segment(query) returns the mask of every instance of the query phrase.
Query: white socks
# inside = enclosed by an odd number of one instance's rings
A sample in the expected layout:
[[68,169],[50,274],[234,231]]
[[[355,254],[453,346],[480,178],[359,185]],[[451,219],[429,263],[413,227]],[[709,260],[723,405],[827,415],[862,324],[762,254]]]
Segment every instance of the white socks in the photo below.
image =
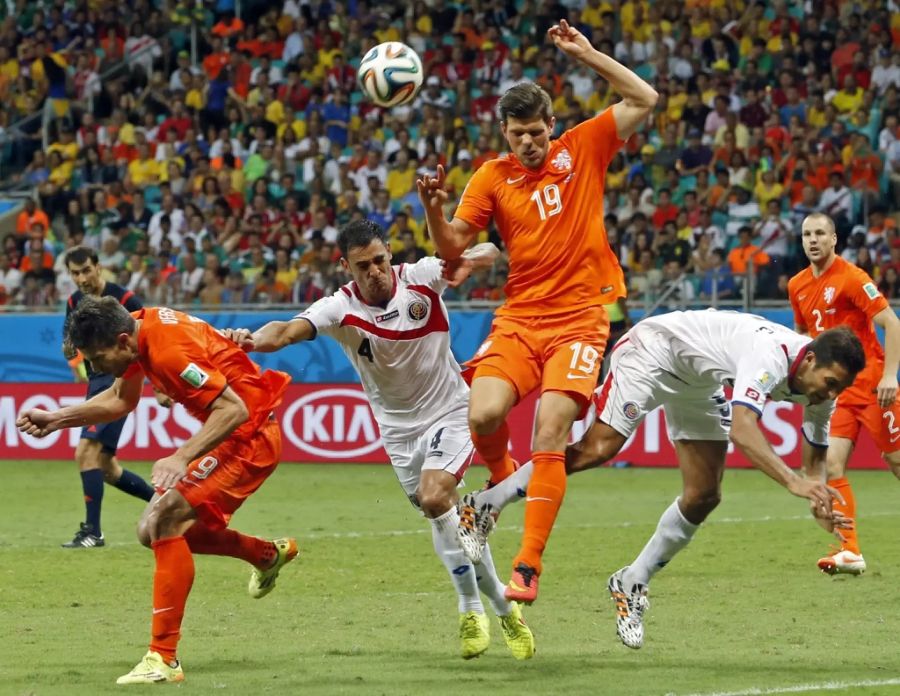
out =
[[493,562],[489,544],[485,544],[481,562],[475,566],[478,588],[487,596],[492,609],[497,616],[508,616],[512,610],[512,606],[504,597],[505,586],[498,577]]
[[691,523],[685,519],[678,506],[678,498],[662,514],[655,532],[638,556],[623,574],[623,580],[626,590],[630,590],[635,584],[647,585],[655,573],[662,569],[676,554],[688,544],[699,526]]
[[458,595],[459,613],[472,612],[485,613],[480,595],[475,570],[460,546],[457,536],[457,530],[459,523],[459,514],[455,505],[439,517],[429,520],[432,526],[433,545],[437,554],[447,569]]
[[502,481],[486,491],[478,494],[479,503],[488,503],[499,511],[509,504],[525,497],[528,485],[532,475],[534,466],[532,461],[528,461],[512,474]]

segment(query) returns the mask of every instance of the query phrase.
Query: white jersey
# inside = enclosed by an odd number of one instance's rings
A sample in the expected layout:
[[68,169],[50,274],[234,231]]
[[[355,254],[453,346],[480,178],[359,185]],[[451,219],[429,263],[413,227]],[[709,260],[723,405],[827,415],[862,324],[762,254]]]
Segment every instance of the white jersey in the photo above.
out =
[[418,436],[439,418],[466,405],[468,401],[468,388],[460,373],[460,367],[451,353],[448,312],[439,294],[448,286],[442,275],[441,261],[428,256],[416,263],[393,267],[394,293],[386,306],[371,306],[363,300],[354,281],[345,285],[332,295],[316,302],[296,317],[309,321],[318,333],[328,335],[337,340],[358,373],[385,442],[407,441]]
[[811,407],[806,396],[792,392],[789,381],[797,369],[811,339],[788,328],[755,315],[728,311],[707,310],[675,312],[642,320],[626,336],[651,356],[661,368],[692,387],[705,385],[731,385],[733,389],[731,404],[747,406],[761,414],[767,400],[795,402],[804,406],[803,434],[811,444],[824,447],[828,445],[828,429],[834,404],[831,400]]

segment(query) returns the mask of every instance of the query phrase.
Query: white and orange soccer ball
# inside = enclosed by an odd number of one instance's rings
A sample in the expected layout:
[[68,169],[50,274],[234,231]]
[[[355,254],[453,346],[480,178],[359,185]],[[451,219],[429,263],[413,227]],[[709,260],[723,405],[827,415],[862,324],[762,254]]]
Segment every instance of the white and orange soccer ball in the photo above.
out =
[[416,96],[424,81],[424,74],[421,60],[414,50],[401,42],[385,42],[374,47],[362,58],[357,74],[359,83],[366,96],[377,105],[384,107],[392,107],[410,103]]

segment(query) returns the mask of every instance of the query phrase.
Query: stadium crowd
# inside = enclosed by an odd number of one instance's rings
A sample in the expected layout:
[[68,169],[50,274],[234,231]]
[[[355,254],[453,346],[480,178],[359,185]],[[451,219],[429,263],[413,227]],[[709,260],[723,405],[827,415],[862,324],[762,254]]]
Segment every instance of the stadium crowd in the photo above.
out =
[[[843,256],[867,270],[888,297],[900,297],[900,243],[895,216],[900,207],[900,14],[895,0],[790,2],[579,0],[483,0],[457,5],[441,0],[376,5],[335,0],[244,3],[238,18],[231,0],[209,2],[199,9],[184,0],[130,3],[12,0],[0,6],[0,125],[3,129],[2,174],[34,192],[0,251],[0,304],[57,307],[74,288],[64,265],[64,250],[80,243],[95,247],[108,278],[133,290],[149,304],[309,303],[348,281],[336,260],[337,228],[366,216],[388,229],[396,261],[412,261],[432,252],[415,188],[415,177],[446,167],[450,213],[474,170],[505,149],[494,108],[501,93],[520,81],[533,80],[551,93],[559,132],[602,110],[616,98],[602,79],[568,62],[544,37],[549,25],[565,16],[600,48],[650,81],[662,95],[650,124],[629,140],[610,166],[605,190],[606,230],[628,276],[630,297],[647,298],[667,288],[679,303],[741,296],[748,274],[757,274],[756,297],[785,298],[787,278],[802,266],[799,223],[809,211],[823,210],[836,220]],[[386,111],[362,99],[354,69],[367,48],[387,40],[405,41],[422,56],[428,78],[414,104]],[[503,265],[491,273],[479,273],[448,299],[497,300],[505,279]],[[49,122],[50,146],[43,149],[41,113]],[[192,54],[190,36],[195,28],[199,42]],[[482,235],[502,246],[493,229]]]

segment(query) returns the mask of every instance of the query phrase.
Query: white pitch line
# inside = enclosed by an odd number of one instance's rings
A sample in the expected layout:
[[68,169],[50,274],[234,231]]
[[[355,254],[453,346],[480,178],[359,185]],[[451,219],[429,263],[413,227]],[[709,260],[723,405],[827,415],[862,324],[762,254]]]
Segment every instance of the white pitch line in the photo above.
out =
[[[816,691],[836,691],[866,687],[893,686],[900,686],[900,677],[880,680],[842,681],[833,681],[814,684],[803,684],[792,686],[765,688],[752,688],[738,691],[720,692],[710,692],[686,694],[680,696],[764,696],[768,695],[802,693]],[[665,696],[679,696],[674,692],[669,692]]]
[[[328,532],[298,533],[298,540],[345,539],[376,538],[431,534],[430,526],[421,528],[398,530]],[[812,521],[811,515],[775,516],[768,515],[754,518],[728,517],[707,521],[704,525],[780,522],[803,521]],[[555,525],[554,529],[595,529],[626,528],[642,525],[653,525],[654,521],[649,519],[641,521],[626,521],[609,524],[593,523]],[[862,519],[881,517],[900,517],[900,511],[885,511],[883,512],[867,513]],[[6,544],[0,541],[0,551],[7,549],[35,549],[35,544]],[[494,532],[522,532],[524,528],[520,526],[497,526]],[[131,541],[121,542],[106,542],[105,547],[121,547],[130,546],[136,543]]]

